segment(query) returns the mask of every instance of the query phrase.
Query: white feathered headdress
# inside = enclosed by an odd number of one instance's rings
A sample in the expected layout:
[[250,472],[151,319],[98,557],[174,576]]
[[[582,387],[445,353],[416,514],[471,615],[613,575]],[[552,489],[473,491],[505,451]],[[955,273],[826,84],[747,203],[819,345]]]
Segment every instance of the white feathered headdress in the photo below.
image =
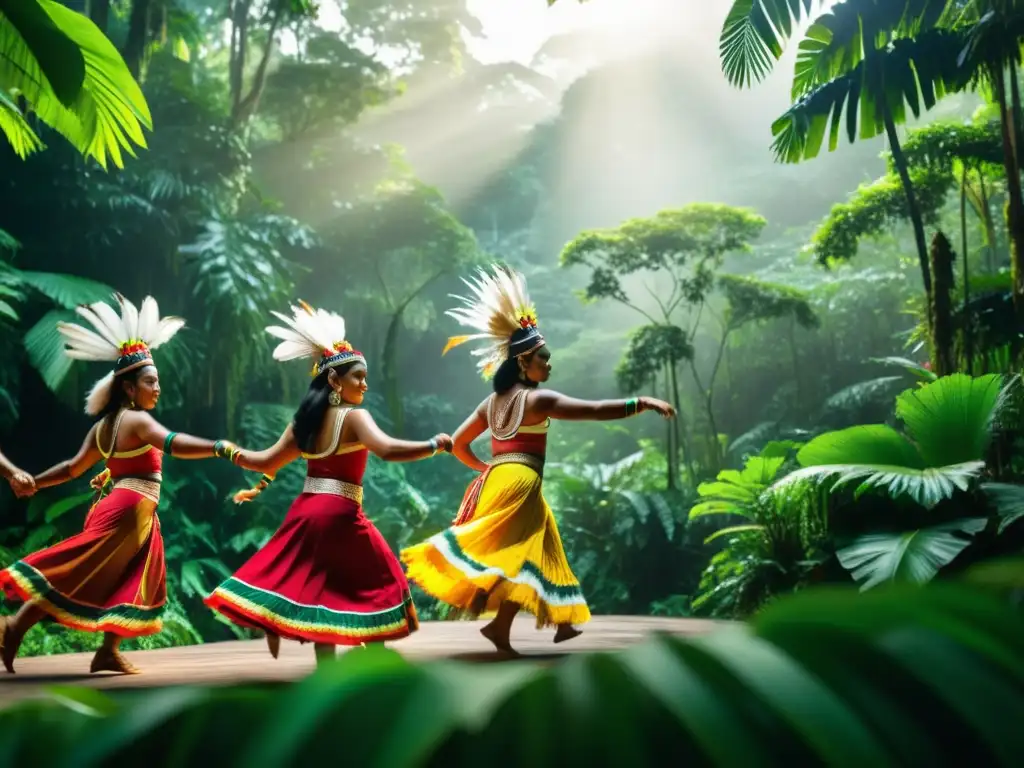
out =
[[95,384],[87,396],[85,412],[93,416],[98,415],[110,401],[115,377],[153,363],[151,351],[170,340],[186,324],[182,318],[170,316],[161,319],[157,302],[150,296],[145,297],[139,309],[119,293],[114,293],[121,310],[120,318],[111,306],[103,302],[76,307],[76,313],[87,321],[95,332],[75,323],[59,322],[56,329],[65,339],[65,354],[72,359],[86,361],[114,361],[114,369]]
[[[485,378],[491,377],[498,366],[510,357],[521,357],[535,351],[545,343],[544,338],[537,329],[537,315],[528,294],[524,276],[496,263],[489,272],[480,268],[477,279],[462,279],[473,293],[473,297],[453,296],[465,305],[449,310],[444,313],[465,325],[477,330],[476,334],[450,337],[441,355],[468,341],[482,339],[488,342],[471,354],[481,357],[478,366]],[[513,333],[522,336],[512,343]]]
[[340,315],[320,309],[314,309],[300,299],[299,306],[291,308],[293,313],[291,318],[275,311],[271,313],[288,327],[269,326],[264,329],[271,335],[282,340],[272,353],[275,360],[284,361],[309,357],[315,360],[311,374],[315,376],[329,368],[348,363],[359,362],[366,366],[365,357],[345,339],[345,321]]

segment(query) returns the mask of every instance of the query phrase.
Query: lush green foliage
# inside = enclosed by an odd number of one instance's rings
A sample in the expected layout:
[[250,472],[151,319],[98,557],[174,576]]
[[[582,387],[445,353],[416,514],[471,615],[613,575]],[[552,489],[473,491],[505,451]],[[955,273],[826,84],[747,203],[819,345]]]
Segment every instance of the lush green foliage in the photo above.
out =
[[557,766],[567,753],[596,766],[656,761],[667,749],[695,764],[773,765],[788,760],[835,765],[895,765],[923,761],[943,765],[970,759],[1002,767],[1016,764],[1024,739],[1019,728],[1024,672],[1019,653],[1024,637],[1024,623],[1018,611],[985,588],[948,585],[924,589],[896,588],[861,596],[846,590],[822,589],[785,599],[763,611],[749,626],[725,627],[704,638],[657,637],[624,652],[576,656],[552,667],[524,663],[478,666],[454,663],[410,664],[392,650],[355,650],[286,691],[271,688],[177,689],[118,695],[60,686],[53,689],[51,701],[21,703],[0,713],[5,765],[110,765],[144,752],[155,767],[211,758],[225,765],[293,765],[331,758],[344,743],[348,759],[371,765],[471,765],[498,751],[510,761]]

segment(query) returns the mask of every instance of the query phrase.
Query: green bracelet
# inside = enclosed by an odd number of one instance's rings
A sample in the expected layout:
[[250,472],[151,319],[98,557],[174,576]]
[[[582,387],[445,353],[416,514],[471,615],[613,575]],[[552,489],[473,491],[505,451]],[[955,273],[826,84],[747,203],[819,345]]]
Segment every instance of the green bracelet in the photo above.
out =
[[172,443],[174,439],[178,433],[173,431],[169,432],[165,439],[163,447],[163,453],[166,455],[171,456]]
[[631,398],[626,401],[625,408],[626,412],[626,416],[629,417],[636,415],[638,412],[639,402],[638,398]]

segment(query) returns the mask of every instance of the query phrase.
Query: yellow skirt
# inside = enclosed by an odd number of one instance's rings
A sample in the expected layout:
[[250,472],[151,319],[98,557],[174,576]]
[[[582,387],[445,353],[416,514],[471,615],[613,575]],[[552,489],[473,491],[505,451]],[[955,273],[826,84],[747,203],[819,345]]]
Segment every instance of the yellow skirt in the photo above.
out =
[[579,584],[568,563],[553,514],[541,493],[541,478],[536,471],[520,463],[492,466],[483,482],[473,515],[466,523],[451,527],[422,543],[401,551],[401,558],[407,569],[407,578],[436,599],[473,614],[492,613],[504,601],[515,602],[536,617],[538,628],[566,623],[579,624],[589,621],[590,613]]

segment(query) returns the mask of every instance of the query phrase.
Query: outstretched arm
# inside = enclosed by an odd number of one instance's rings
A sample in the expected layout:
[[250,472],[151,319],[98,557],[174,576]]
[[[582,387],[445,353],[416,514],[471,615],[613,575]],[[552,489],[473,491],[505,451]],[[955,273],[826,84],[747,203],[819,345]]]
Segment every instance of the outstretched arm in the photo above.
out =
[[128,426],[136,437],[154,447],[164,451],[165,455],[180,459],[203,459],[215,456],[215,442],[185,434],[170,431],[145,412],[136,412]]
[[280,469],[300,457],[301,453],[295,441],[292,425],[290,423],[274,445],[262,451],[255,451],[241,450],[234,462],[246,470],[258,472],[274,477]]
[[88,432],[79,451],[72,459],[64,461],[48,469],[35,477],[36,488],[40,489],[58,485],[67,482],[80,476],[103,457],[96,444],[96,432],[99,424],[95,424]]
[[385,461],[406,462],[429,458],[439,451],[451,450],[451,439],[448,435],[440,434],[434,437],[432,441],[410,441],[400,440],[390,437],[379,428],[370,414],[364,409],[350,411],[346,418],[351,425],[356,439],[373,453]]
[[482,405],[468,417],[457,430],[453,437],[453,444],[452,453],[459,461],[475,471],[482,472],[488,469],[488,464],[479,459],[472,450],[472,442],[488,428]]
[[649,410],[657,412],[666,418],[670,418],[675,415],[674,407],[663,401],[648,397],[593,401],[571,398],[551,390],[543,390],[531,395],[530,402],[532,412],[538,415],[560,420],[585,421],[601,421],[622,419]]

